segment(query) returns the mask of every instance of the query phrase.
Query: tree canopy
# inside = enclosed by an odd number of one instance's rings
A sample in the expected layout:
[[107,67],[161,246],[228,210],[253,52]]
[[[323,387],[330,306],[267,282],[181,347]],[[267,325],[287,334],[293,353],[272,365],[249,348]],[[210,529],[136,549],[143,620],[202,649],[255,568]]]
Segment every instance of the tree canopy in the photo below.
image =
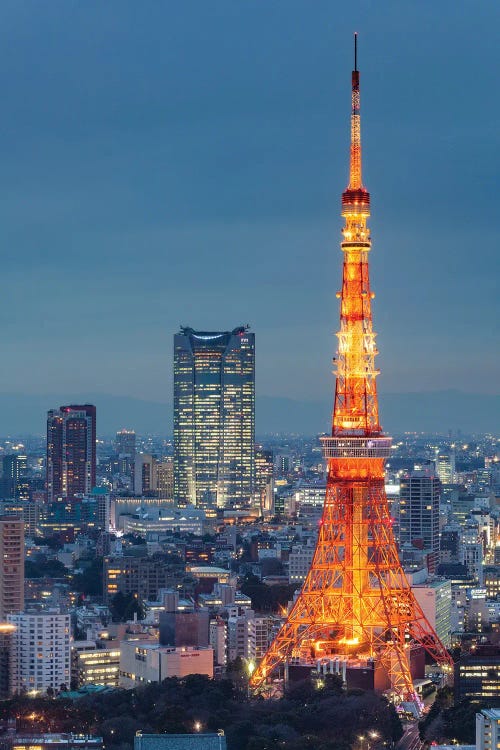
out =
[[[394,708],[383,698],[371,692],[345,693],[336,677],[303,681],[295,685],[280,699],[248,698],[246,687],[238,687],[229,680],[212,680],[202,675],[192,675],[183,679],[169,678],[158,684],[148,684],[129,690],[115,690],[70,701],[22,696],[0,703],[0,718],[15,715],[25,716],[28,722],[34,714],[50,724],[50,731],[91,732],[103,736],[105,746],[111,750],[131,750],[135,733],[140,730],[146,733],[193,733],[196,724],[201,725],[201,731],[213,732],[223,729],[227,737],[228,750],[276,750],[277,743],[289,750],[349,750],[357,741],[360,732],[374,730],[380,734],[380,743],[397,741],[402,736],[402,727]],[[31,731],[48,731],[45,724],[31,727]]]

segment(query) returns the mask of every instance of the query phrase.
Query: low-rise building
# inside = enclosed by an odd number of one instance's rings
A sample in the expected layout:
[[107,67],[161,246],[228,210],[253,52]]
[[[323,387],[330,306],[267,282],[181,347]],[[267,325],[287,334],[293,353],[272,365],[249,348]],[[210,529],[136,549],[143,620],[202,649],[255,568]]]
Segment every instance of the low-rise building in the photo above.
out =
[[289,554],[288,569],[288,579],[290,584],[301,584],[305,579],[310,569],[315,549],[314,545],[306,545],[302,546],[297,546],[293,547]]
[[138,733],[134,739],[134,750],[226,750],[226,739],[222,730],[216,734],[198,732],[195,734],[146,734]]
[[476,750],[495,750],[499,747],[500,739],[500,709],[496,708],[484,709],[480,712],[476,714]]
[[119,683],[120,659],[120,647],[115,643],[106,644],[106,648],[98,648],[95,641],[74,641],[71,648],[71,658],[72,688],[78,688],[88,685],[100,685],[118,687]]
[[7,739],[11,750],[47,750],[102,750],[103,746],[103,738],[98,736],[68,733],[61,734],[15,735]]
[[200,674],[213,677],[214,669],[213,649],[209,647],[203,648],[179,647],[164,647],[155,642],[131,640],[121,642],[120,673],[120,687],[130,688],[143,683],[160,682],[169,677],[176,677],[181,678],[191,674]]

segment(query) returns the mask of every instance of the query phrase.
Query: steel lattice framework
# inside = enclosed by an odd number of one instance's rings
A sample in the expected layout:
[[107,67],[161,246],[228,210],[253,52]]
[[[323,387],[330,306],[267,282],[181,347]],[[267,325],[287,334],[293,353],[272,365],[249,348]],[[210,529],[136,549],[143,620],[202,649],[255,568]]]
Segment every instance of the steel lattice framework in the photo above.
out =
[[370,214],[370,197],[362,182],[361,157],[359,76],[355,35],[355,69],[352,73],[352,99],[349,185],[342,195],[342,215],[345,221],[341,246],[344,260],[342,289],[337,296],[341,299],[332,436],[323,439],[323,454],[328,463],[327,490],[315,554],[303,587],[288,616],[265,656],[251,677],[251,684],[255,689],[265,685],[279,666],[295,661],[310,663],[325,657],[336,657],[358,663],[374,659],[384,666],[395,695],[406,702],[416,700],[409,664],[409,650],[412,644],[422,644],[438,664],[452,666],[451,657],[428,622],[414,596],[399,560],[384,484],[385,462],[391,451],[391,438],[383,435],[379,422],[375,364],[376,348],[372,319],[368,256],[371,244],[367,220]]

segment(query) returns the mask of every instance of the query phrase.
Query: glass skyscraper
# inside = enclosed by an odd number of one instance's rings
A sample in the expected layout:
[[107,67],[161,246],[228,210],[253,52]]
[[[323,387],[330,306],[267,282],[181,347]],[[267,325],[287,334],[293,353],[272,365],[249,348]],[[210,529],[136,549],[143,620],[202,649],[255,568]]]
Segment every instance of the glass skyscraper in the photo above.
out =
[[184,327],[174,337],[174,497],[179,504],[194,504],[199,506],[244,507],[249,505],[254,488],[255,465],[254,452],[255,430],[255,335],[249,332],[248,327],[239,327],[229,332],[203,332]]

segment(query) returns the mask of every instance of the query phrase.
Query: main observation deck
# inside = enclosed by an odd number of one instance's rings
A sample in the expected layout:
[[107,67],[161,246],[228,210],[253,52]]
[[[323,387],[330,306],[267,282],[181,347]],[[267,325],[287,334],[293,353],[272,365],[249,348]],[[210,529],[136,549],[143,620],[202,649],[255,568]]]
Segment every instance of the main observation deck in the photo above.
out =
[[354,436],[321,437],[323,457],[326,459],[339,458],[388,458],[391,454],[392,438],[387,436],[380,437]]

